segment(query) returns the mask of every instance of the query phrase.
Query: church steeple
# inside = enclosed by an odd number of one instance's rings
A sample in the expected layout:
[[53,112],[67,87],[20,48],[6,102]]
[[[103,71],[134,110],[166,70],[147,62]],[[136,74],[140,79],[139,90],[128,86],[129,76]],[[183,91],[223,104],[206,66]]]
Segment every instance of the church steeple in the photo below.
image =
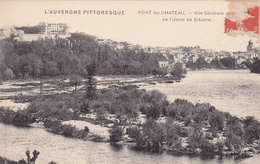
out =
[[251,38],[248,43],[248,45],[253,45],[253,41],[252,43]]
[[253,41],[252,43],[251,38],[248,43],[247,50],[248,51],[253,51],[254,50]]

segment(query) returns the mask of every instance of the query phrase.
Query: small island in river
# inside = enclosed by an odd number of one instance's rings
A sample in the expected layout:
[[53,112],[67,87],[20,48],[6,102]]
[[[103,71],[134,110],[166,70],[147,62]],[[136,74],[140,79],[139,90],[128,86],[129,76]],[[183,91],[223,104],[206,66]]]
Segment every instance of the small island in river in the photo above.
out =
[[[28,126],[44,128],[50,132],[70,137],[101,142],[110,142],[117,145],[130,144],[138,150],[159,152],[164,150],[173,154],[204,155],[220,155],[218,156],[231,155],[240,158],[250,157],[254,154],[260,152],[260,122],[253,117],[239,118],[228,113],[219,111],[213,106],[207,103],[192,103],[182,99],[177,99],[172,102],[168,101],[166,96],[157,90],[147,91],[138,88],[141,85],[150,85],[152,77],[131,80],[130,78],[122,83],[118,78],[97,77],[97,82],[92,76],[88,76],[85,85],[81,85],[75,90],[74,86],[67,88],[69,81],[62,81],[63,89],[68,92],[36,95],[25,94],[8,97],[18,103],[29,103],[27,107],[21,110],[16,110],[6,107],[0,107],[0,121],[18,126]],[[23,90],[40,87],[35,83],[22,83],[10,84],[17,86],[22,85]],[[61,87],[60,81],[49,80],[49,85],[44,85],[43,90],[51,87]],[[3,90],[9,94],[11,90]],[[95,85],[98,83],[106,83],[101,85]],[[136,81],[139,85],[133,85]]]

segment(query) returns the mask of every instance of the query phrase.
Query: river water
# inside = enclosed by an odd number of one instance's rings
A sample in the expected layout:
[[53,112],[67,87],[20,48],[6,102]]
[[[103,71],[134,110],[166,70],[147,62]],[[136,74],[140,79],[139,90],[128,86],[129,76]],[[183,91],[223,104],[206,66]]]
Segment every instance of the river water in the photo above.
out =
[[260,121],[260,74],[256,74],[252,73],[248,70],[208,70],[206,71],[190,71],[186,76],[180,83],[175,83],[166,85],[164,84],[159,84],[151,86],[146,86],[142,87],[143,89],[150,90],[156,89],[167,95],[167,96],[170,101],[174,101],[176,98],[180,98],[185,99],[194,103],[198,102],[201,103],[205,102],[210,104],[214,106],[218,109],[222,111],[228,112],[239,117],[254,116]]
[[[115,164],[120,164],[124,163],[131,164],[141,164],[145,163],[162,164],[174,163],[181,164],[199,164],[203,163],[208,164],[219,164],[226,163],[233,164],[237,163],[246,164],[257,164],[260,160],[260,155],[255,155],[254,157],[242,160],[236,160],[227,157],[220,159],[216,157],[211,159],[204,159],[200,157],[176,156],[165,153],[160,154],[156,153],[145,152],[132,150],[129,146],[115,147],[107,143],[98,143],[90,141],[85,141],[77,139],[68,138],[50,133],[40,128],[19,128],[12,125],[6,125],[0,122],[0,156],[15,160],[26,159],[25,152],[28,148],[31,152],[35,149],[41,152],[36,162],[38,164],[46,164],[51,161],[55,161],[59,164],[92,164],[96,163]],[[189,72],[186,77],[181,83],[167,84],[160,84],[152,86],[145,86],[144,89],[158,89],[167,95],[170,100],[177,98],[184,98],[194,102],[208,102],[217,107],[217,109],[225,111],[241,116],[253,115],[259,119],[260,75],[250,73],[246,70],[238,70],[234,71],[205,71]]]

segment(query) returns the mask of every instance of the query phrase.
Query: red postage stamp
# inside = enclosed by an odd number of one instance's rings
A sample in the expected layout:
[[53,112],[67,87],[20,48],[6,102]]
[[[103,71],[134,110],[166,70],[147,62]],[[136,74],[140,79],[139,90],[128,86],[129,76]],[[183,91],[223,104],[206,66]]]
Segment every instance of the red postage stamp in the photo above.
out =
[[248,18],[241,20],[237,20],[233,21],[232,18],[230,19],[226,17],[225,20],[225,33],[231,32],[234,31],[253,32],[257,34],[259,34],[259,7],[255,6],[257,7],[249,8],[247,12],[248,16]]

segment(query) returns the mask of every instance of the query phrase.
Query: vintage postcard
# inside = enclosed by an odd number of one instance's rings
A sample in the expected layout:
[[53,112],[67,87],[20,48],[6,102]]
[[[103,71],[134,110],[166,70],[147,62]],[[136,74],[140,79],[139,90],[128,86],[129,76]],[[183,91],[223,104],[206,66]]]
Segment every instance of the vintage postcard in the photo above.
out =
[[256,0],[223,0],[199,1],[193,0],[175,1],[78,1],[62,0],[54,1],[32,0],[1,0],[0,5],[0,164],[107,164],[180,163],[184,164],[223,163],[257,164],[260,160],[260,31],[260,3]]

